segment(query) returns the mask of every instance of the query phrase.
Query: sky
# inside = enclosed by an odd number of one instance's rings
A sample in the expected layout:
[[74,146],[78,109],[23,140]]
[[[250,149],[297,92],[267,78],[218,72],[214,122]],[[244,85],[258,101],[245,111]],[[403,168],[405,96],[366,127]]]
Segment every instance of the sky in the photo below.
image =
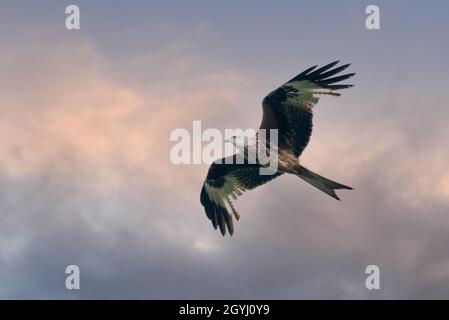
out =
[[[45,1],[33,2],[0,0],[0,266],[0,298],[41,299],[316,299],[375,299],[445,298],[449,297],[449,161],[448,139],[449,63],[449,3],[445,1],[276,1],[272,0],[224,1]],[[232,237],[223,237],[211,227],[198,198],[209,165],[175,165],[170,162],[170,131],[181,127],[191,131],[193,120],[201,120],[203,128],[257,128],[262,117],[261,101],[267,93],[308,67],[337,60],[351,64],[353,88],[343,91],[341,97],[324,97],[315,108],[313,137],[300,162],[324,176],[355,187],[353,191],[340,192],[340,203],[292,176],[283,176],[240,197],[234,204],[241,215]],[[68,31],[65,27],[65,6],[76,3],[81,11],[81,30]],[[80,290],[65,289],[65,267],[74,264],[81,268]],[[365,7],[371,4],[379,5],[381,30],[365,29]],[[380,268],[380,290],[365,289],[365,267],[374,264]]]

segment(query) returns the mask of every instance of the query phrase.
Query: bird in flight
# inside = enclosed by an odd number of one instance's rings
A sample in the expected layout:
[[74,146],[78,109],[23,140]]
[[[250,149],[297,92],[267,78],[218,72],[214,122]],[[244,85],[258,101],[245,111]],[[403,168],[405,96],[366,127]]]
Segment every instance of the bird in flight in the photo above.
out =
[[[340,61],[336,61],[319,68],[315,66],[307,69],[267,95],[262,102],[263,116],[260,128],[266,130],[277,129],[278,135],[278,141],[277,148],[279,163],[277,171],[271,175],[261,175],[259,169],[263,166],[259,163],[243,163],[236,161],[238,154],[213,162],[209,169],[200,194],[200,201],[208,218],[215,229],[219,228],[224,237],[227,229],[230,235],[234,233],[233,216],[238,220],[240,216],[235,209],[232,202],[246,190],[251,190],[272,180],[285,173],[295,175],[335,199],[340,200],[335,191],[339,189],[346,189],[351,190],[352,188],[343,184],[330,180],[307,169],[299,163],[299,158],[310,140],[312,129],[313,108],[319,100],[320,95],[340,96],[337,90],[349,88],[353,85],[339,83],[351,77],[356,73],[350,73],[342,75],[336,75],[346,69],[350,64],[335,67]],[[240,137],[233,137],[231,142],[239,148],[241,142]]]

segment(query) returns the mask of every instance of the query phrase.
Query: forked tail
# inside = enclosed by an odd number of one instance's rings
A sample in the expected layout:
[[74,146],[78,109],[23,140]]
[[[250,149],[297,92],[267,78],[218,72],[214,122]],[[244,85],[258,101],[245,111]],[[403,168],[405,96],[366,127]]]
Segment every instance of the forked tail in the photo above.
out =
[[335,199],[340,200],[335,191],[335,190],[342,189],[352,190],[354,188],[339,183],[326,178],[315,173],[300,165],[295,169],[295,172],[299,177],[313,186],[327,194]]

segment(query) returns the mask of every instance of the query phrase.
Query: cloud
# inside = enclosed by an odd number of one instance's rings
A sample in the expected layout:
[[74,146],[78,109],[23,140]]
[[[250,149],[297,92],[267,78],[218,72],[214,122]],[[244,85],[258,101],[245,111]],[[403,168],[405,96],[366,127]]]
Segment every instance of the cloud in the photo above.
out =
[[[242,217],[232,238],[223,238],[212,229],[199,203],[199,191],[208,166],[173,166],[169,160],[169,133],[176,128],[191,128],[192,120],[202,120],[203,127],[232,128],[258,125],[261,116],[259,74],[230,68],[193,50],[200,37],[208,37],[209,21],[175,38],[161,37],[150,53],[117,63],[83,37],[55,45],[52,41],[26,44],[30,49],[17,55],[12,46],[0,54],[0,134],[3,138],[0,143],[0,276],[2,297],[33,298],[419,298],[447,296],[447,248],[449,225],[447,219],[449,186],[448,151],[439,143],[448,137],[447,125],[436,115],[446,115],[445,106],[438,101],[447,101],[447,94],[437,90],[425,97],[411,89],[416,84],[406,77],[397,92],[380,94],[378,101],[367,101],[363,109],[359,105],[367,95],[368,86],[356,86],[337,99],[324,98],[317,107],[313,138],[301,162],[312,170],[355,187],[354,191],[341,193],[343,202],[336,202],[294,177],[284,176],[241,197],[236,204]],[[381,292],[369,292],[364,288],[365,266],[376,263],[381,269]],[[81,269],[81,291],[73,292],[65,290],[65,266],[76,263]],[[420,113],[423,104],[433,106],[433,113]]]
[[[211,74],[200,69],[188,79],[176,79],[169,84],[153,82],[144,90],[114,81],[109,73],[111,67],[88,41],[82,40],[74,45],[57,47],[41,44],[29,53],[16,56],[7,52],[2,55],[1,72],[10,76],[1,78],[2,119],[0,123],[0,133],[4,138],[0,145],[0,173],[2,189],[1,205],[2,217],[2,279],[8,278],[8,286],[1,294],[6,297],[34,297],[38,285],[42,297],[64,295],[66,290],[54,283],[61,280],[60,268],[66,263],[86,263],[98,271],[109,266],[108,261],[99,261],[91,255],[98,249],[103,254],[110,250],[128,251],[125,247],[116,247],[131,242],[138,245],[139,254],[152,256],[156,259],[167,250],[191,251],[200,254],[213,250],[214,246],[182,224],[194,224],[190,202],[190,212],[179,215],[179,206],[197,196],[198,191],[191,188],[192,181],[200,184],[203,169],[193,166],[187,174],[180,168],[173,168],[168,158],[170,145],[169,134],[173,128],[191,126],[191,115],[209,117],[211,104],[222,105],[233,102],[235,87],[240,80],[227,72]],[[105,246],[95,249],[90,246],[99,242]],[[152,70],[156,82],[158,69]],[[173,193],[175,187],[182,188],[179,193]],[[156,272],[162,272],[166,266],[162,265]]]

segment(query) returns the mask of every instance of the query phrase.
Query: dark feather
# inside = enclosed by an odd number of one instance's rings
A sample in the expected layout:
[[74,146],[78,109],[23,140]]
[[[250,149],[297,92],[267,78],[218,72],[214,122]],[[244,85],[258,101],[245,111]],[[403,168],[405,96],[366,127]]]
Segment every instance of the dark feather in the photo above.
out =
[[347,74],[340,76],[328,79],[320,81],[320,84],[322,84],[326,85],[334,83],[345,80],[355,75],[355,73],[349,73],[351,74]]
[[335,67],[340,61],[335,61],[317,69],[316,66],[307,69],[279,88],[273,91],[263,99],[263,119],[260,129],[278,129],[279,146],[282,148],[290,148],[298,158],[307,145],[310,140],[313,125],[312,121],[313,115],[311,106],[317,101],[310,100],[301,105],[301,100],[295,100],[294,97],[300,95],[298,86],[292,82],[308,81],[313,83],[322,88],[332,90],[329,92],[320,92],[315,94],[326,94],[336,96],[341,95],[332,91],[353,87],[349,84],[335,84],[338,82],[352,77],[355,73],[346,74],[341,76],[331,77],[346,69],[350,64]]
[[355,85],[328,85],[327,88],[331,90],[337,90],[350,88],[354,86]]
[[223,236],[226,234],[226,224],[222,208],[217,206],[216,207],[216,213],[218,217],[218,223],[220,231]]
[[348,67],[350,66],[350,64],[346,64],[346,65],[341,66],[327,72],[320,75],[321,77],[321,79],[325,79],[334,75],[344,70]]
[[320,78],[322,78],[320,74],[330,69],[335,66],[335,65],[339,63],[339,61],[335,61],[331,63],[322,67],[307,75],[311,79],[315,77],[320,76]]
[[301,80],[303,77],[316,68],[319,65],[315,65],[315,66],[309,68],[299,74],[287,82],[288,84],[288,82],[297,81]]
[[[226,177],[232,177],[233,179],[238,181],[239,189],[235,192],[234,196],[240,195],[242,191],[251,190],[281,175],[283,173],[276,173],[272,175],[260,175],[260,166],[256,164],[227,164],[226,158],[221,159],[221,164],[213,163],[210,168],[205,183],[216,188],[224,188],[226,183]],[[234,213],[238,219],[238,215],[233,206],[229,201],[231,212],[228,212],[227,208],[213,202],[208,194],[204,185],[203,186],[200,197],[200,201],[204,208],[207,216],[211,221],[213,226],[215,229],[219,228],[221,233],[225,235],[227,229],[230,235],[234,234],[233,215]],[[233,161],[236,161],[235,155],[234,157]]]

